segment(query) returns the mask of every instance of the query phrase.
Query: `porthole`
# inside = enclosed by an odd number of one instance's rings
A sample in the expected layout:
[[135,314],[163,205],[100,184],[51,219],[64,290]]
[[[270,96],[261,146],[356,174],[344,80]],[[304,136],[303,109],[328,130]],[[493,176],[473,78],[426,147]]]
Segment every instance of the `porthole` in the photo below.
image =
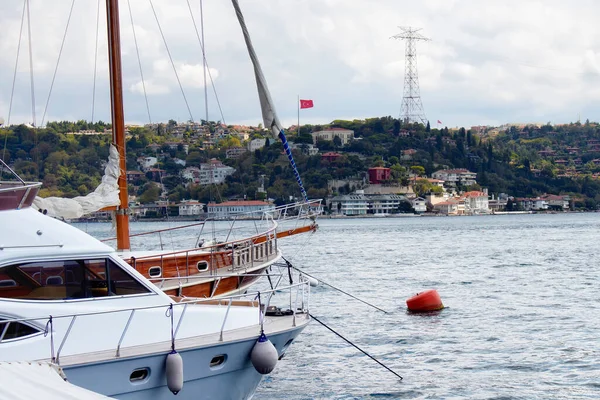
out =
[[207,271],[209,266],[208,262],[206,261],[201,261],[197,263],[197,268],[199,272]]
[[145,381],[146,381],[149,376],[150,372],[149,368],[141,368],[135,370],[130,374],[130,378],[129,379],[131,383],[141,383]]
[[212,358],[208,366],[212,369],[218,369],[222,368],[223,365],[227,359],[227,355],[221,354],[223,355],[219,355]]
[[160,266],[153,266],[149,268],[148,273],[151,278],[160,278],[162,275],[162,270]]
[[0,287],[12,287],[17,286],[17,282],[11,279],[6,279],[8,280],[1,280],[0,283]]

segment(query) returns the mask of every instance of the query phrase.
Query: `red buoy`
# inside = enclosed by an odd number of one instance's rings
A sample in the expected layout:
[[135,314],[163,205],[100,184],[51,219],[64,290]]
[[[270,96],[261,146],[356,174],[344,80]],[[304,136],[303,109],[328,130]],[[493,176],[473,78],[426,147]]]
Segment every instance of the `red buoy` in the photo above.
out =
[[440,310],[444,308],[444,306],[438,293],[436,289],[430,289],[423,292],[419,293],[412,297],[406,300],[407,306],[409,311],[416,312],[423,312]]

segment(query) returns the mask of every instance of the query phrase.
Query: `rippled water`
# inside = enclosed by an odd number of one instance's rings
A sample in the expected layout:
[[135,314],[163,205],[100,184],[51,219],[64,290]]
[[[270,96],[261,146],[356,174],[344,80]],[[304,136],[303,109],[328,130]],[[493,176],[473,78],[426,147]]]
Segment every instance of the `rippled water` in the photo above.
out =
[[[351,299],[322,284],[312,291],[310,312],[404,377],[402,381],[313,321],[289,350],[274,372],[263,381],[254,398],[259,400],[270,399],[553,399],[600,398],[600,314],[598,264],[600,249],[600,214],[558,214],[446,218],[419,218],[320,220],[320,230],[294,244],[287,239],[279,241],[286,255],[295,266],[388,311],[384,313]],[[427,288],[436,288],[447,308],[434,314],[418,315],[406,313],[405,299]],[[103,236],[96,226],[90,233]]]

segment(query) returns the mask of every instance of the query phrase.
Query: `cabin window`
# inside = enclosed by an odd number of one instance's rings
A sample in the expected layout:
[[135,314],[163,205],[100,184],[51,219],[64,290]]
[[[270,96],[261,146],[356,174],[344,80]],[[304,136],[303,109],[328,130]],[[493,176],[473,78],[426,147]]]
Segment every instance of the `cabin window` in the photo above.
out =
[[77,299],[122,295],[149,293],[149,289],[130,275],[117,264],[109,259],[48,261],[30,262],[0,267],[0,282],[15,282],[8,284],[0,284],[0,297],[37,300]]
[[151,278],[160,278],[162,274],[162,270],[160,266],[153,266],[149,268],[148,273]]
[[0,343],[12,340],[19,339],[34,335],[41,333],[40,330],[25,323],[19,322],[5,322],[6,320],[0,318]]
[[209,265],[207,261],[201,261],[197,263],[197,268],[199,272],[206,271],[208,270]]

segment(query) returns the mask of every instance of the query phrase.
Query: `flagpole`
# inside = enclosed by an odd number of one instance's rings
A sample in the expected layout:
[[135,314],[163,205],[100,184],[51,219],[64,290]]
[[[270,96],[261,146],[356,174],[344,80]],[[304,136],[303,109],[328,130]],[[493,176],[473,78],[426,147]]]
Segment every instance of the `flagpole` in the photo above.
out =
[[298,94],[297,99],[297,104],[298,110],[297,108],[298,116],[297,134],[298,136],[300,133],[300,117],[299,119],[300,113],[300,105],[299,100],[300,102],[299,96]]

